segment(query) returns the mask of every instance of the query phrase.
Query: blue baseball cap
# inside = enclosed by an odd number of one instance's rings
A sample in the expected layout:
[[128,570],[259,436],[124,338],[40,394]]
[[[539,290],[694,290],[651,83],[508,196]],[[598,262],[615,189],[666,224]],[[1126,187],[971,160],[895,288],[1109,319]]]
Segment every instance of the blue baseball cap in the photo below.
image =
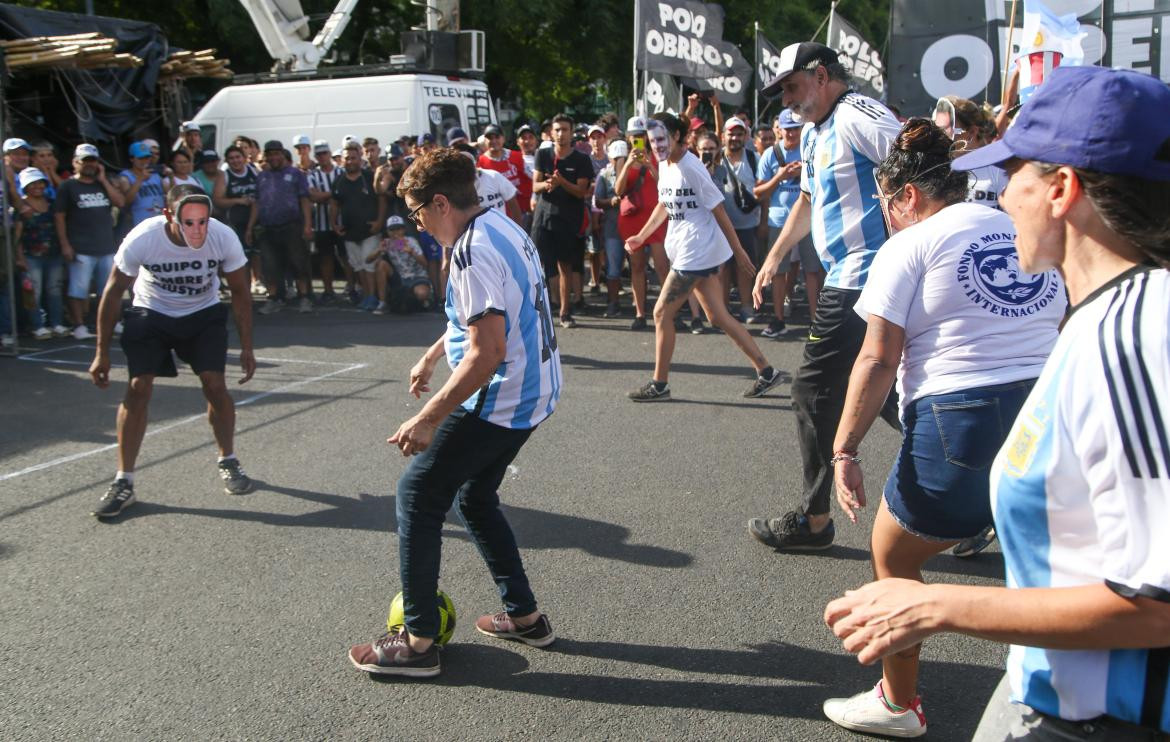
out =
[[417,138],[417,145],[421,146],[425,143],[434,143],[435,141],[433,134],[429,133],[420,134]]
[[446,131],[446,139],[449,145],[461,140],[467,140],[468,136],[462,128],[458,127],[452,127]]
[[784,108],[777,116],[775,120],[777,125],[782,129],[802,128],[804,124],[803,120],[798,120],[790,108]]
[[1131,176],[1153,180],[1170,181],[1170,160],[1157,158],[1158,151],[1170,140],[1170,87],[1149,75],[1135,71],[1083,66],[1057,67],[1020,111],[1014,123],[1000,140],[955,159],[951,168],[963,171],[1002,163],[1013,158],[1077,167],[1101,173]]
[[131,144],[129,148],[129,155],[133,158],[148,158],[152,156],[151,148],[143,141],[138,141]]

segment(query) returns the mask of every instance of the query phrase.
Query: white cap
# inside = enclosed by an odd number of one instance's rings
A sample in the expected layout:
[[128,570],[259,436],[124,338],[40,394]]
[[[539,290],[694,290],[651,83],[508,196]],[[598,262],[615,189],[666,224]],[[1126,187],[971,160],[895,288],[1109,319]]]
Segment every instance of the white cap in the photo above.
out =
[[4,153],[23,148],[31,152],[31,147],[24,139],[18,138],[9,138],[3,142],[3,149]]
[[96,158],[100,157],[98,148],[91,144],[83,143],[76,146],[74,153],[74,159],[81,160],[91,157]]
[[339,149],[334,150],[332,156],[335,158],[342,158],[344,155],[344,150],[339,148]]
[[327,152],[325,153],[332,152],[328,142],[322,139],[318,139],[312,143],[314,153]]
[[747,132],[748,128],[746,123],[737,117],[732,117],[728,118],[724,125],[724,131],[729,131],[733,128],[738,127],[743,129]]
[[294,137],[292,143],[293,147],[300,146],[312,146],[312,142],[309,136],[305,134],[301,134]]
[[142,142],[152,149],[157,148],[161,149],[160,145],[158,141],[153,139],[143,139]]
[[627,133],[636,132],[644,132],[647,128],[647,123],[645,118],[640,116],[634,116],[629,119],[627,123],[626,130]]
[[28,167],[20,171],[18,178],[19,184],[22,190],[26,188],[31,184],[40,180],[48,181],[48,177],[40,170],[34,167]]
[[405,223],[402,217],[397,215],[391,215],[386,222],[386,229],[389,229],[397,227],[405,227]]
[[199,124],[194,121],[187,121],[182,123],[181,128],[181,132],[185,133],[188,132],[197,132],[201,130]]
[[604,135],[605,131],[601,126],[595,124],[588,127],[587,132],[587,136],[591,137],[593,133],[600,133]]
[[629,153],[629,148],[627,142],[620,139],[618,139],[611,142],[607,148],[607,154],[610,159],[614,159],[627,157]]
[[352,142],[360,144],[359,138],[353,135],[346,135],[343,139],[343,147],[348,144]]

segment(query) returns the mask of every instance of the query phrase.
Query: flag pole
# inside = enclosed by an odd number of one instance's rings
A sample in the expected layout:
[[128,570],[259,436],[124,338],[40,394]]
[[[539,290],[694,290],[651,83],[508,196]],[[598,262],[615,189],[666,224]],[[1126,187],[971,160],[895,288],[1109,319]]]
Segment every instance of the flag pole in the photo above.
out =
[[[753,86],[753,127],[759,125],[759,81],[755,80]],[[759,26],[758,20],[754,24],[755,67],[755,77],[759,76],[760,63]]]
[[1012,61],[1012,43],[1017,7],[1017,0],[1012,0],[1006,49],[1006,61],[1001,89],[1001,100],[1007,89],[1007,83],[1010,72]]
[[836,0],[832,1],[826,29],[826,45],[832,47],[832,25],[835,14]]
[[640,30],[640,14],[641,0],[635,0],[634,7],[634,36],[632,82],[633,102],[633,115],[639,115],[637,110],[638,94],[638,54]]

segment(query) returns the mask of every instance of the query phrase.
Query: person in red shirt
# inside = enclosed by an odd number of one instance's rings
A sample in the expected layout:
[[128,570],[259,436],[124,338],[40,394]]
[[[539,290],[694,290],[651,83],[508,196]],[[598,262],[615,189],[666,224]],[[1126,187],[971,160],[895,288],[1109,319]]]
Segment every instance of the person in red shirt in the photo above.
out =
[[517,201],[521,209],[524,225],[526,230],[531,223],[532,179],[526,170],[524,159],[520,151],[504,149],[504,136],[501,129],[494,124],[485,127],[484,136],[488,143],[488,149],[479,156],[477,164],[480,168],[494,170],[504,175],[517,189]]

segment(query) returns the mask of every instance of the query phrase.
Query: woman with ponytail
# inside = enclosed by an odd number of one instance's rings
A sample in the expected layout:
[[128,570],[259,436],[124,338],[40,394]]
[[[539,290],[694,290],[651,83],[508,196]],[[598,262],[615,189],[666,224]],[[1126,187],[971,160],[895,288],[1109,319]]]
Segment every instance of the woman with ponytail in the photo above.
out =
[[[893,237],[878,251],[855,309],[869,324],[862,349],[854,365],[834,445],[833,462],[838,503],[852,522],[867,502],[859,448],[897,377],[904,437],[878,505],[871,538],[874,577],[922,580],[921,567],[930,557],[982,532],[992,521],[989,493],[989,467],[1055,343],[1066,303],[1062,282],[1055,271],[1025,273],[1020,267],[1011,220],[1001,212],[967,202],[967,175],[951,169],[952,138],[927,118],[908,120],[876,173],[877,193]],[[918,644],[884,658],[882,678],[872,690],[824,703],[825,714],[835,722],[855,731],[909,737],[926,733],[925,716],[917,694]]]
[[[1007,588],[926,584],[910,579],[880,579],[828,604],[824,619],[862,663],[901,659],[931,634],[955,632],[1011,644],[1007,673],[989,701],[974,740],[1164,740],[1170,732],[1170,418],[1170,272],[1170,87],[1137,71],[1060,66],[1034,94],[1002,140],[956,160],[955,170],[998,164],[1010,177],[1000,201],[1016,228],[1019,269],[1035,275],[1056,268],[1065,280],[1072,309],[1050,356],[991,467],[990,496],[1007,572]],[[1033,350],[1013,336],[998,341],[1022,356]]]

